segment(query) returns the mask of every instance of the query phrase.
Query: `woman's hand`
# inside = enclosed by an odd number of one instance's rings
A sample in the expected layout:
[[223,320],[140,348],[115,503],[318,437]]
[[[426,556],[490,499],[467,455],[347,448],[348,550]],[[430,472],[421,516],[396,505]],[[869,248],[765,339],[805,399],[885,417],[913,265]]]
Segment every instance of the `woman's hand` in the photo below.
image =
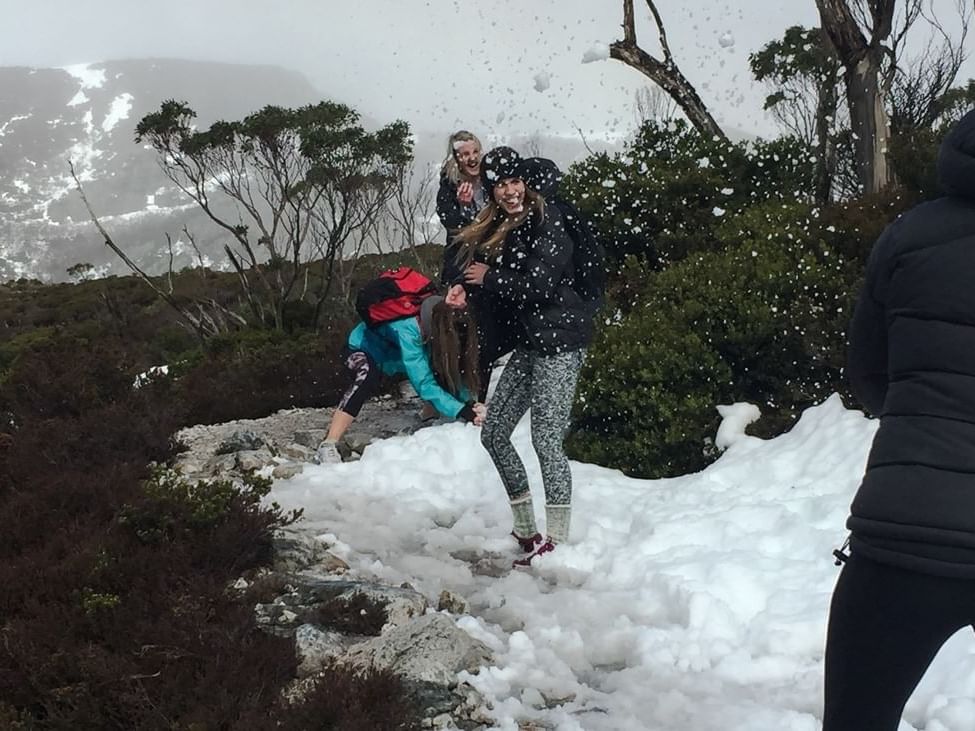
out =
[[444,299],[445,302],[448,306],[456,308],[462,308],[466,306],[467,302],[466,295],[466,291],[462,284],[455,284],[450,287],[447,292]]
[[491,268],[487,265],[479,262],[475,262],[466,267],[464,274],[466,282],[477,285],[482,285],[486,274]]
[[456,198],[459,203],[464,206],[469,205],[473,200],[474,192],[472,183],[468,182],[463,182],[458,185]]
[[486,418],[487,412],[486,406],[482,403],[476,403],[472,406],[476,416],[473,422],[475,426],[481,426]]

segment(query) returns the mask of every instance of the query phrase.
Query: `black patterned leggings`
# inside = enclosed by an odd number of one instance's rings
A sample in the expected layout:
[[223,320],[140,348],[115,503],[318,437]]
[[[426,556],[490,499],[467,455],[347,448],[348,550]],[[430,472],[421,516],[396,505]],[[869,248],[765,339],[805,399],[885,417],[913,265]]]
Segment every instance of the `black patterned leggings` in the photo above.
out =
[[337,406],[338,410],[347,413],[352,416],[357,417],[365,401],[377,392],[382,376],[381,371],[374,361],[366,352],[359,350],[352,351],[345,349],[343,353],[346,367],[353,373],[353,383],[345,393]]
[[584,350],[578,350],[551,356],[542,356],[519,348],[513,354],[503,371],[488,409],[487,417],[482,429],[481,440],[496,467],[510,499],[516,498],[528,491],[528,481],[524,466],[511,442],[511,434],[520,419],[530,406],[532,443],[540,464],[547,505],[568,505],[571,500],[572,485],[569,464],[563,448],[563,441],[568,425],[578,377],[583,362]]

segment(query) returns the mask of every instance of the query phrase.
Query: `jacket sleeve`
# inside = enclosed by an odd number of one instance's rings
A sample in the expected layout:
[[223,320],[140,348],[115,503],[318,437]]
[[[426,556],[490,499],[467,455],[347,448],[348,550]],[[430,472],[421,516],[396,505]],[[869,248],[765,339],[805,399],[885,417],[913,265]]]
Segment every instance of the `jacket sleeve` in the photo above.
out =
[[463,273],[456,259],[461,244],[449,241],[444,248],[441,276],[441,284],[449,287],[454,284],[464,284],[464,278]]
[[456,418],[464,408],[465,404],[442,388],[437,381],[430,364],[429,358],[423,345],[420,331],[415,319],[401,321],[395,331],[399,343],[404,370],[408,379],[421,399],[428,401],[442,414],[451,418]]
[[881,236],[874,246],[867,264],[864,283],[856,304],[848,335],[847,372],[854,394],[871,415],[881,415],[888,387],[888,339],[886,309],[885,303],[894,257],[896,224],[892,224]]
[[551,206],[546,208],[545,219],[540,227],[534,233],[534,239],[528,251],[526,265],[523,271],[497,267],[493,267],[485,274],[483,286],[486,290],[494,292],[504,299],[516,303],[538,302],[553,299],[566,268],[571,264],[573,244],[565,229],[562,219]]
[[470,223],[469,217],[457,200],[457,186],[445,176],[441,176],[437,197],[436,211],[441,223],[448,232],[448,240],[456,231]]

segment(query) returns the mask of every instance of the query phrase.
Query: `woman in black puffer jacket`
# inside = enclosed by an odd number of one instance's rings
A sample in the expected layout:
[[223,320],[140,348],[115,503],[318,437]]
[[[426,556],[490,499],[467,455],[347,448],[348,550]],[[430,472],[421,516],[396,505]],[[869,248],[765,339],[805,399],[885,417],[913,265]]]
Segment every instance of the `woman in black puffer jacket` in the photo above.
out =
[[848,524],[851,552],[838,581],[831,605],[826,654],[824,731],[896,730],[905,704],[939,648],[956,631],[975,622],[975,280],[975,110],[966,115],[943,141],[938,162],[940,180],[947,196],[915,207],[889,226],[874,246],[851,327],[848,373],[855,392],[867,410],[881,417],[862,482],[854,499]]
[[[482,178],[493,196],[486,208],[457,235],[467,285],[479,287],[513,313],[516,322],[515,349],[500,378],[482,430],[482,441],[496,466],[508,496],[514,519],[513,534],[528,555],[515,564],[526,567],[534,557],[552,551],[555,545],[568,539],[571,508],[571,475],[563,444],[583,356],[592,336],[592,311],[574,290],[573,245],[556,206],[547,206],[542,196],[525,186],[523,161],[513,149],[502,147],[488,153],[482,162]],[[511,432],[530,406],[532,410],[532,442],[541,466],[546,502],[546,539],[536,530],[533,506],[525,469],[510,440]]]

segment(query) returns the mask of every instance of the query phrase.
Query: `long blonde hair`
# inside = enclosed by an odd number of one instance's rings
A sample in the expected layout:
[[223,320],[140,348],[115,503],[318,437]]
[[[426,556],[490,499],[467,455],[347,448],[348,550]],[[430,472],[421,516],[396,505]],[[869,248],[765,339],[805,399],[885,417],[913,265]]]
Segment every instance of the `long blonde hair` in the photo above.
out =
[[448,147],[447,156],[443,162],[441,169],[441,174],[446,177],[452,182],[456,184],[461,182],[461,172],[456,157],[456,147],[457,143],[466,142],[475,142],[479,150],[483,151],[483,147],[479,139],[472,133],[466,130],[459,130],[448,137]]
[[476,253],[480,252],[488,257],[494,257],[500,252],[509,233],[519,227],[534,213],[539,224],[544,218],[544,199],[540,194],[526,187],[525,192],[525,205],[522,211],[513,216],[508,216],[491,195],[487,204],[477,215],[471,224],[463,228],[455,235],[454,240],[460,244],[455,262],[462,268],[468,266],[474,259]]

